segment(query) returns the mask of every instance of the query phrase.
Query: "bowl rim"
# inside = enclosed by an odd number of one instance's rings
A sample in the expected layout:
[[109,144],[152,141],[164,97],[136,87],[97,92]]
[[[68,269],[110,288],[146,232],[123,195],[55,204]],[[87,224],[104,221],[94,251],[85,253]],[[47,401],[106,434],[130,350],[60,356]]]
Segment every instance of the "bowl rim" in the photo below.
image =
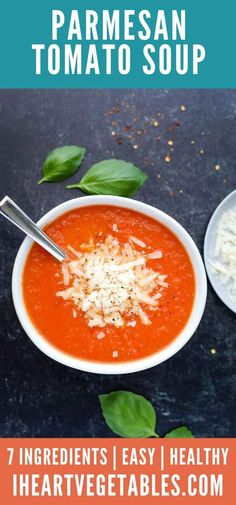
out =
[[204,241],[203,255],[204,259],[205,266],[208,277],[212,287],[218,297],[225,306],[229,308],[232,312],[236,313],[236,309],[235,302],[231,301],[226,289],[226,285],[221,285],[219,280],[212,271],[210,264],[210,260],[214,258],[213,249],[213,244],[215,243],[217,230],[219,223],[220,219],[225,211],[229,210],[231,208],[235,208],[236,196],[236,190],[233,190],[224,198],[220,202],[212,214],[207,226]]
[[199,251],[195,243],[189,234],[180,223],[164,212],[143,202],[123,197],[104,195],[94,195],[74,198],[65,201],[54,207],[39,219],[37,224],[42,227],[52,222],[61,215],[76,208],[103,205],[117,206],[133,210],[150,217],[166,226],[175,234],[187,251],[194,269],[196,292],[191,314],[185,326],[173,341],[157,352],[143,358],[122,362],[98,362],[75,357],[61,350],[49,342],[35,327],[28,314],[24,302],[22,286],[22,275],[26,259],[33,242],[30,238],[26,237],[20,247],[15,259],[12,275],[12,293],[13,301],[18,318],[23,328],[30,339],[44,354],[58,362],[70,367],[83,371],[101,374],[128,374],[148,369],[165,361],[175,354],[190,340],[200,323],[205,307],[207,295],[207,283],[204,265]]

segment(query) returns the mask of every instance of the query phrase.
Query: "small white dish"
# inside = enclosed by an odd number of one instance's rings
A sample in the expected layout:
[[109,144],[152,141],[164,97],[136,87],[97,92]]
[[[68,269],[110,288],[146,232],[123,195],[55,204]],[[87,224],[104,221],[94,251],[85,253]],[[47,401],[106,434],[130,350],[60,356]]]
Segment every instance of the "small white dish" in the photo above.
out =
[[220,282],[219,278],[213,273],[210,262],[215,260],[214,253],[213,253],[215,244],[217,229],[220,220],[223,214],[230,209],[236,208],[236,190],[228,195],[219,205],[214,212],[210,220],[206,231],[204,243],[204,259],[208,277],[213,288],[216,293],[225,305],[235,313],[236,313],[236,305],[231,299],[227,288],[228,284],[224,285]]
[[163,362],[178,352],[188,341],[193,335],[199,324],[203,314],[205,306],[207,293],[207,286],[205,270],[201,256],[193,240],[187,232],[180,224],[167,214],[151,206],[141,202],[123,197],[98,195],[100,196],[89,196],[77,198],[64,202],[51,210],[36,223],[41,227],[50,223],[58,217],[66,212],[76,208],[98,205],[110,205],[128,208],[148,216],[161,223],[171,230],[178,238],[184,246],[188,253],[192,263],[195,275],[196,291],[192,311],[186,325],[171,343],[161,350],[145,358],[124,362],[108,363],[86,360],[78,358],[66,353],[52,345],[36,328],[30,318],[25,307],[22,286],[22,278],[25,262],[32,245],[32,240],[26,237],[17,254],[13,270],[12,283],[12,292],[15,309],[22,326],[30,338],[40,350],[53,359],[70,367],[89,372],[104,374],[125,374],[139,371],[147,369]]

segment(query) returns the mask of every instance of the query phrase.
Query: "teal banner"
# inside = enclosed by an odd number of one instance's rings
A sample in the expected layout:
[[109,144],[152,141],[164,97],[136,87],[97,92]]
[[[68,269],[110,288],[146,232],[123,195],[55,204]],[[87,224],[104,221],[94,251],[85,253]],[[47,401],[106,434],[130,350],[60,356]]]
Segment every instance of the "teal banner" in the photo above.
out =
[[227,0],[223,3],[203,0],[161,0],[157,1],[149,0],[42,0],[38,3],[28,0],[16,1],[2,2],[0,13],[0,88],[7,88],[232,88],[236,87],[236,67],[235,63],[236,33],[235,27],[236,11],[236,0]]

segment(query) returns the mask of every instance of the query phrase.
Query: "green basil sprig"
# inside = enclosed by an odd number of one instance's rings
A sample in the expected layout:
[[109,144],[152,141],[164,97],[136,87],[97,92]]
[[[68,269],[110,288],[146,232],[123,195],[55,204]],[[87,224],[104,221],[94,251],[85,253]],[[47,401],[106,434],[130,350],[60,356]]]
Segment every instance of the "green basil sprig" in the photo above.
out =
[[177,428],[176,428],[165,434],[165,438],[193,438],[192,432],[190,431],[188,427],[184,426],[182,426]]
[[72,145],[74,146],[67,146],[59,147],[51,151],[48,155],[43,165],[42,169],[43,173],[43,177],[38,181],[38,185],[44,182],[58,182],[66,179],[73,175],[77,170],[81,164],[83,160],[85,153],[85,148]]
[[125,196],[127,197],[132,195],[138,191],[144,183],[148,177],[147,174],[131,163],[115,159],[110,159],[99,162],[93,165],[86,173],[79,183],[67,186],[68,189],[77,188],[88,194],[94,195],[95,194],[112,195]]
[[151,403],[141,396],[127,391],[118,391],[116,392],[112,392],[108,394],[100,395],[99,398],[104,418],[107,424],[112,431],[122,437],[131,438],[144,438],[153,436],[157,436],[155,432],[156,416],[154,409]]
[[[118,435],[125,438],[137,438],[160,437],[160,435],[156,433],[156,413],[151,403],[142,396],[128,391],[118,391],[105,394],[99,396],[100,403],[105,421],[109,428]],[[182,426],[171,431],[164,435],[165,438],[192,438],[193,436],[190,430],[186,427]]]

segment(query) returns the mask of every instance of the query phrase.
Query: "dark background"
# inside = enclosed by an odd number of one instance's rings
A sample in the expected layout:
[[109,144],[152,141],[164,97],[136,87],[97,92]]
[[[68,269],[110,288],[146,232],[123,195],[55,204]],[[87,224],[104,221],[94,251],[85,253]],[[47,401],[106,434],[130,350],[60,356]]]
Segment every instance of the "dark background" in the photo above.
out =
[[[0,178],[1,196],[8,194],[36,220],[54,206],[65,200],[83,194],[76,190],[66,190],[66,183],[37,185],[41,165],[49,151],[58,145],[75,144],[87,147],[86,159],[79,172],[70,181],[76,181],[92,163],[105,158],[114,157],[132,161],[148,172],[150,177],[136,198],[155,206],[175,217],[190,232],[202,252],[205,230],[211,214],[223,198],[236,187],[236,90],[42,90],[1,90],[0,95]],[[144,395],[154,403],[158,419],[158,432],[163,433],[180,424],[188,424],[196,437],[236,437],[235,414],[236,379],[235,358],[236,343],[235,326],[235,315],[225,308],[210,288],[205,314],[195,335],[182,350],[168,361],[150,370],[125,376],[99,376],[70,369],[49,359],[36,348],[21,328],[13,307],[11,295],[11,276],[14,259],[23,236],[15,227],[0,216],[0,344],[1,403],[0,426],[1,436],[10,437],[107,437],[113,435],[103,422],[97,395],[117,389],[127,389]]]

